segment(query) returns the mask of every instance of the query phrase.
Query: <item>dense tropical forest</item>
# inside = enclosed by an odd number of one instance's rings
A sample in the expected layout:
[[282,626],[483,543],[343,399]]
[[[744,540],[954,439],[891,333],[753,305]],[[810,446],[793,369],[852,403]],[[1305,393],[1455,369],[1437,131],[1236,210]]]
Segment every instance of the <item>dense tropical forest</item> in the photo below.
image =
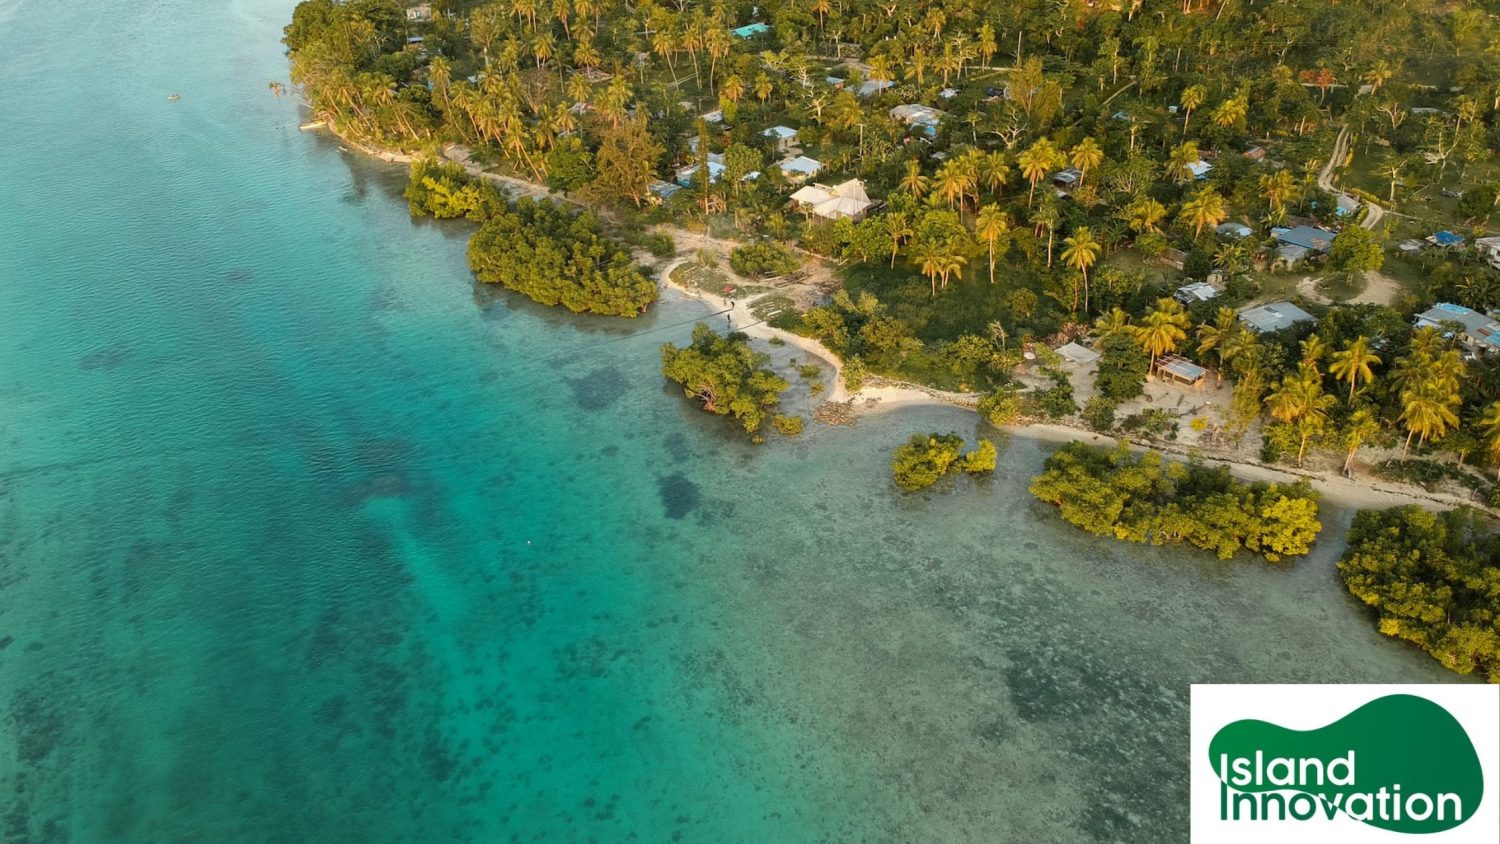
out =
[[[600,0],[399,3],[394,0],[306,0],[285,31],[295,82],[313,111],[353,138],[416,152],[458,143],[478,166],[545,184],[595,208],[612,225],[633,229],[664,222],[746,242],[736,271],[756,279],[797,265],[782,243],[833,263],[844,292],[819,307],[776,312],[772,324],[818,338],[843,357],[852,378],[875,374],[986,393],[992,419],[1076,417],[1093,428],[1170,436],[1181,424],[1160,408],[1120,411],[1161,361],[1190,358],[1234,390],[1211,418],[1191,420],[1209,446],[1257,437],[1262,459],[1295,462],[1336,453],[1351,470],[1362,448],[1400,449],[1378,469],[1406,480],[1450,479],[1500,502],[1500,492],[1464,465],[1500,461],[1500,354],[1476,355],[1459,330],[1411,331],[1411,317],[1439,301],[1484,311],[1500,306],[1500,271],[1468,242],[1493,230],[1500,187],[1500,39],[1496,3],[1382,2],[918,2],[622,3]],[[819,185],[858,179],[870,207],[829,220],[788,199],[804,174],[782,166],[794,155],[813,161]],[[1074,399],[1079,384],[1045,354],[1069,338],[1109,351],[1105,388]],[[1278,331],[1254,331],[1240,315],[1247,305],[1291,298],[1315,318]],[[1328,236],[1295,268],[1278,258],[1278,237],[1300,225]],[[1372,273],[1399,286],[1385,301],[1342,305]],[[1179,304],[1172,291],[1200,278],[1214,286],[1213,299]],[[1464,240],[1465,247],[1395,248],[1439,232]],[[602,310],[621,313],[642,303],[634,290]],[[1311,274],[1329,295],[1310,295],[1296,280]]]

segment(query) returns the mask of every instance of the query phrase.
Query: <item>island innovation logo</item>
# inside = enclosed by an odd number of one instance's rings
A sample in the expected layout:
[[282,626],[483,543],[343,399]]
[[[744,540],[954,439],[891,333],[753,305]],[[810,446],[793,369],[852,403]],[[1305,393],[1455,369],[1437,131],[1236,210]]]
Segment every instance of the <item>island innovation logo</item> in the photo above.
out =
[[1192,690],[1192,829],[1195,842],[1395,841],[1419,834],[1425,842],[1500,842],[1496,765],[1500,762],[1500,688],[1489,686],[1381,686],[1195,685]]

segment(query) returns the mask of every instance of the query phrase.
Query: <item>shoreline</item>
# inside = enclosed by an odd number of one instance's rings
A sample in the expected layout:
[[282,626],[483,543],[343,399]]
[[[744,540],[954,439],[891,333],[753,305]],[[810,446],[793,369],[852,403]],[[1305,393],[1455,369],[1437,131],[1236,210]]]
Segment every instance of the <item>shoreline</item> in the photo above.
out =
[[[1476,502],[1445,493],[1430,492],[1408,484],[1380,483],[1366,475],[1354,479],[1200,452],[1163,443],[1109,435],[1056,422],[1032,422],[997,429],[1007,434],[1056,443],[1079,442],[1110,447],[1120,442],[1137,451],[1154,451],[1173,458],[1199,457],[1205,464],[1223,466],[1243,480],[1291,483],[1305,479],[1327,501],[1360,509],[1383,509],[1412,504],[1431,510],[1467,507],[1500,519],[1500,512]],[[721,241],[668,224],[659,227],[678,244],[679,255],[667,260],[656,273],[660,284],[685,296],[728,311],[734,329],[762,342],[775,339],[819,358],[833,370],[831,389],[823,404],[844,404],[854,418],[915,407],[946,407],[975,413],[976,394],[960,394],[871,376],[873,383],[850,395],[843,385],[841,358],[817,340],[773,327],[756,317],[750,305],[757,297],[734,299],[683,286],[672,280],[672,272],[693,259],[682,256],[684,241],[713,242],[738,246],[738,241]],[[496,184],[512,193],[584,206],[581,202],[524,179],[488,172],[470,161],[450,158],[445,149],[438,149],[439,160],[460,165],[471,175]],[[302,131],[325,130],[350,149],[388,163],[409,165],[419,157],[402,152],[377,148],[346,137],[329,121],[303,123]]]

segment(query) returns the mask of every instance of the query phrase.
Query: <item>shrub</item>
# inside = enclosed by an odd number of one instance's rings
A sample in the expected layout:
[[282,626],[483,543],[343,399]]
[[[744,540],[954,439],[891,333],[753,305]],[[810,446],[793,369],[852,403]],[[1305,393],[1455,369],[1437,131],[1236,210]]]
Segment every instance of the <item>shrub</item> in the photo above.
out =
[[1094,396],[1087,401],[1083,409],[1082,414],[1084,420],[1092,430],[1099,432],[1107,432],[1114,426],[1116,405],[1114,402],[1102,396]]
[[975,450],[966,455],[962,453],[964,441],[958,434],[919,433],[913,435],[894,451],[891,466],[894,480],[899,487],[907,491],[917,491],[931,486],[947,474],[960,471],[978,473],[993,471],[996,460],[996,449],[989,440],[980,440]]
[[796,270],[802,263],[802,259],[784,245],[771,241],[761,241],[735,248],[730,256],[730,265],[735,272],[745,277],[760,277],[785,275]]
[[978,413],[992,425],[998,427],[1015,424],[1021,418],[1021,402],[1019,394],[1013,385],[1003,385],[980,399],[977,406]]
[[782,434],[788,436],[795,436],[801,434],[804,429],[804,419],[800,416],[777,415],[772,422],[773,426]]
[[993,472],[997,465],[997,450],[993,442],[988,439],[980,439],[975,449],[963,457],[963,470],[970,474],[980,474]]
[[1053,386],[1043,389],[1034,389],[1026,394],[1023,406],[1035,415],[1044,415],[1051,419],[1060,419],[1078,412],[1078,408],[1073,398],[1073,389],[1068,376],[1064,371],[1052,370],[1047,373],[1053,382]]
[[862,388],[868,373],[863,360],[856,355],[845,359],[842,369],[841,376],[846,391],[851,394],[859,392]]
[[1100,346],[1100,358],[1097,369],[1096,389],[1099,394],[1117,404],[1141,395],[1149,360],[1133,338],[1123,333],[1115,333],[1104,339]]

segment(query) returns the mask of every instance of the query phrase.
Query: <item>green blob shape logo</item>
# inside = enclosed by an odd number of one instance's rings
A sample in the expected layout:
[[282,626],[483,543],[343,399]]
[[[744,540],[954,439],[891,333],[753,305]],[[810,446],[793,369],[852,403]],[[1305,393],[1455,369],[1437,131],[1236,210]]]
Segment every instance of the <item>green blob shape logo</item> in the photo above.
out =
[[1446,709],[1422,697],[1400,693],[1375,699],[1325,727],[1308,731],[1291,730],[1266,721],[1241,719],[1218,730],[1209,746],[1210,765],[1220,780],[1220,819],[1257,821],[1333,819],[1340,813],[1371,826],[1399,833],[1436,833],[1457,827],[1477,812],[1485,789],[1479,757],[1465,729]]

